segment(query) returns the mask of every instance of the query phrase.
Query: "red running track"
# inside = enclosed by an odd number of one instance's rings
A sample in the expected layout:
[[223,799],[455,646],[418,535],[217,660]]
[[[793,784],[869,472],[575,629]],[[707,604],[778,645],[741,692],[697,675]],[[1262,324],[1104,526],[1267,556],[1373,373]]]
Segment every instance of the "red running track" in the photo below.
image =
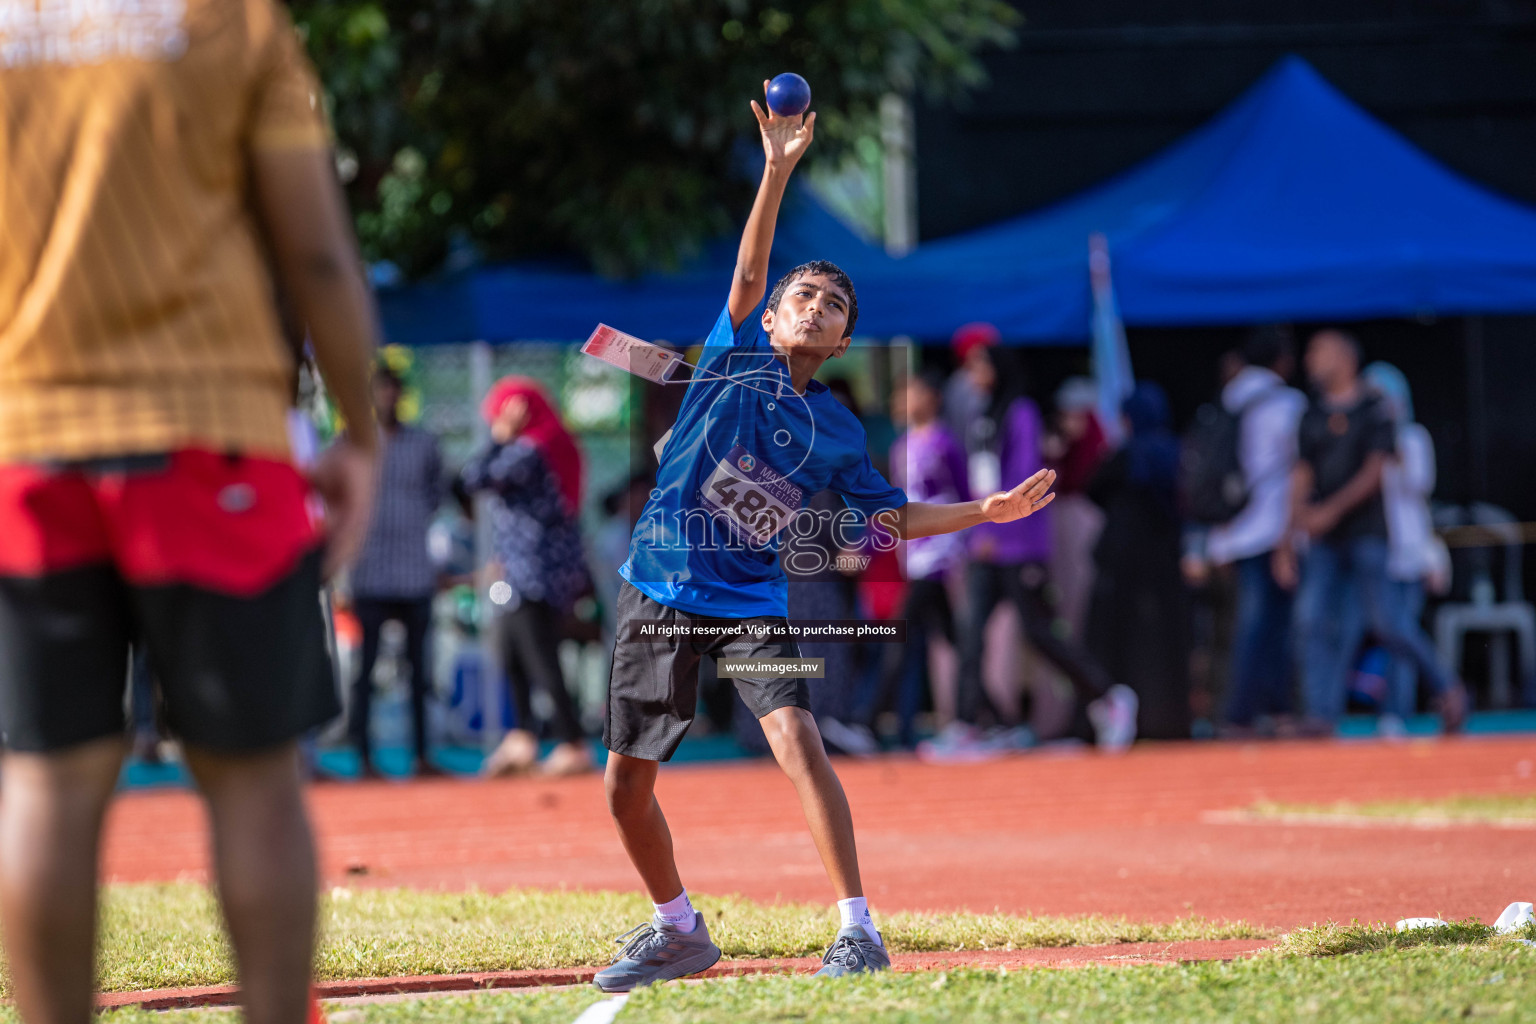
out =
[[[1325,920],[1385,920],[1424,915],[1491,920],[1509,901],[1536,900],[1536,832],[1467,825],[1437,830],[1214,822],[1209,814],[1269,800],[1294,804],[1536,791],[1536,740],[1501,737],[1407,743],[1146,744],[1117,759],[1084,753],[1023,755],[981,764],[933,766],[905,758],[837,762],[856,815],[866,888],[876,909],[953,910],[1122,915],[1141,920],[1166,920],[1192,914],[1285,928]],[[499,890],[510,887],[632,889],[638,884],[607,818],[600,778],[331,784],[311,789],[327,883]],[[684,880],[693,892],[824,902],[833,899],[788,783],[768,761],[664,768],[658,794],[671,823]],[[203,812],[190,792],[162,791],[127,794],[114,805],[104,859],[105,876],[122,882],[207,877]]]

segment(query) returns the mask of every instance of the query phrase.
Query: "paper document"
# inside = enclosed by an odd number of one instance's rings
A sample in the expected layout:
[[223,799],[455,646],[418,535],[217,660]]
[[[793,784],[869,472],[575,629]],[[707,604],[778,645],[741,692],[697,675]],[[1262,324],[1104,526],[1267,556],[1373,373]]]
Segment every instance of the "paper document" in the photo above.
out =
[[629,335],[600,323],[582,347],[581,351],[643,378],[659,383],[667,382],[683,362],[679,353]]

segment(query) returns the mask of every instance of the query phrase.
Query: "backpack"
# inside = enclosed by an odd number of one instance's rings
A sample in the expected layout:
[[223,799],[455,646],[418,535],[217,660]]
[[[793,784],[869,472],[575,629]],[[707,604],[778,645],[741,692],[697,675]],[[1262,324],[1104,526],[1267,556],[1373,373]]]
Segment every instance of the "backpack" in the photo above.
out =
[[1229,522],[1243,510],[1251,496],[1240,458],[1240,445],[1243,419],[1247,412],[1274,393],[1275,388],[1267,388],[1252,397],[1234,413],[1219,402],[1205,404],[1198,409],[1182,444],[1179,472],[1179,492],[1184,515],[1196,523],[1214,525]]

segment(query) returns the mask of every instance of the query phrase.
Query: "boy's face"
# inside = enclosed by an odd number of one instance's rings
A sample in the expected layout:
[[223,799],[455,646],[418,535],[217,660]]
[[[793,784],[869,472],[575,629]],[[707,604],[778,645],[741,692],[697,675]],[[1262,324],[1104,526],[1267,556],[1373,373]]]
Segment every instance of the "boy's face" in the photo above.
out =
[[786,354],[801,352],[820,352],[823,359],[841,356],[852,339],[844,336],[850,304],[848,295],[831,277],[813,273],[796,280],[783,293],[778,308],[764,311],[762,324],[775,349]]

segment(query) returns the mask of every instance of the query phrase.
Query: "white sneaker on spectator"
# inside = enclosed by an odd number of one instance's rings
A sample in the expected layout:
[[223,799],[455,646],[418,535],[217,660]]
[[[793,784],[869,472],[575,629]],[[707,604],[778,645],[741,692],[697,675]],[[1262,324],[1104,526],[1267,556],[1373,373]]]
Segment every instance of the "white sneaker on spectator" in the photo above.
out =
[[1037,746],[1038,740],[1032,729],[1024,725],[1019,725],[999,732],[990,740],[997,748],[1005,750],[1025,750]]
[[819,730],[825,742],[844,754],[857,757],[870,757],[880,752],[880,746],[872,732],[862,725],[851,725],[829,716],[816,720]]
[[1387,713],[1382,715],[1378,718],[1377,729],[1379,736],[1386,740],[1393,741],[1405,740],[1408,736],[1407,726],[1403,719],[1395,714]]
[[952,721],[930,740],[921,741],[917,746],[917,753],[920,759],[927,761],[942,762],[969,761],[994,756],[994,752],[986,745],[984,736],[977,727],[960,721]]
[[932,740],[919,743],[917,751],[919,758],[926,761],[946,763],[959,763],[983,761],[999,758],[1012,752],[1032,747],[1037,743],[1033,732],[1026,725],[1010,728],[995,728],[987,730],[961,722],[952,722]]
[[1129,748],[1136,736],[1139,698],[1129,687],[1117,684],[1109,689],[1103,697],[1090,704],[1087,710],[1096,735],[1096,744],[1100,750],[1109,753],[1119,753]]

